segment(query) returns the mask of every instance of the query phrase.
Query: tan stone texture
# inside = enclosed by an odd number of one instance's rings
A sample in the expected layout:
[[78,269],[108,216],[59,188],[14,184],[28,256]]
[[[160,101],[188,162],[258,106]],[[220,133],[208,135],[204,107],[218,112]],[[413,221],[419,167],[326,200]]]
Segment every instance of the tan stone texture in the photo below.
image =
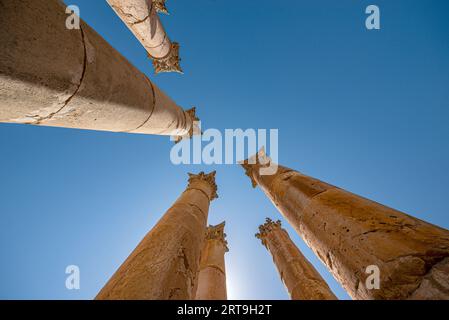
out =
[[217,197],[215,179],[215,172],[208,174],[201,173],[197,175],[190,174],[189,184],[187,188],[156,225],[145,237],[112,277],[95,299],[104,300],[126,300],[130,299],[149,300],[189,300],[194,298],[194,289],[197,281],[196,276],[199,269],[200,255],[205,236],[210,202]]
[[193,127],[194,117],[176,104],[84,22],[81,22],[81,28],[70,30],[66,28],[66,20],[69,16],[65,11],[65,6],[58,0],[1,0],[0,5],[0,73],[0,122],[5,122],[95,130],[178,136],[188,135]]
[[[288,168],[280,166],[276,174],[269,176],[259,175],[260,165],[254,157],[243,164],[247,174],[260,187],[308,245],[328,268],[334,276],[354,299],[449,299],[449,231],[351,193]],[[380,289],[367,289],[365,283],[369,274],[365,269],[371,265],[377,265],[380,270]],[[263,150],[259,154],[260,159],[266,156]]]
[[151,58],[154,59],[155,72],[169,72],[173,71],[180,72],[182,71],[179,65],[179,45],[171,42],[161,22],[157,13],[157,9],[161,7],[161,2],[157,2],[145,0],[106,0],[146,50]]
[[291,239],[285,229],[282,228],[280,220],[275,222],[267,218],[266,223],[259,227],[259,232],[255,237],[261,239],[262,243],[268,250],[271,254],[276,267],[285,286],[292,300],[337,300],[336,296],[334,295],[325,281],[315,269],[312,264],[308,261]]
[[227,243],[224,231],[225,223],[223,222],[222,224],[208,227],[201,255],[200,265],[196,295],[196,300],[227,300],[225,260],[225,254],[228,250]]

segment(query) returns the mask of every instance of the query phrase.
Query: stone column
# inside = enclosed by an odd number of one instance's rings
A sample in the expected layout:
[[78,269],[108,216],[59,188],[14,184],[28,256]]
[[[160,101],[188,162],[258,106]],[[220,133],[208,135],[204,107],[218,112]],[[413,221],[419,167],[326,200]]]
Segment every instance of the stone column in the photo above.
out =
[[171,42],[158,16],[157,11],[166,12],[164,1],[138,0],[106,0],[147,51],[149,57],[153,59],[153,65],[156,73],[165,72],[182,72],[180,67],[179,48],[179,44]]
[[176,104],[85,23],[81,20],[80,29],[67,29],[66,20],[71,16],[65,13],[66,8],[59,0],[1,0],[0,8],[0,122],[4,122],[96,130],[177,136],[183,136],[193,133],[195,117],[194,110],[185,111]]
[[127,299],[150,300],[189,300],[194,298],[193,290],[196,283],[196,277],[199,267],[200,255],[206,231],[208,213],[210,202],[217,197],[217,187],[215,183],[215,172],[206,175],[202,172],[196,175],[190,174],[189,183],[187,188],[151,231],[145,237],[112,277],[96,297],[101,300],[120,300]]
[[279,220],[275,222],[268,218],[265,223],[259,227],[259,233],[255,236],[261,240],[263,244],[271,254],[274,262],[282,280],[292,300],[335,300],[337,299],[330,289],[325,281],[315,269],[311,263],[307,260],[293,242],[286,231],[282,228]]
[[[273,203],[299,234],[325,264],[334,276],[354,299],[449,299],[449,231],[341,189],[288,168],[280,166],[274,175],[260,175],[260,169],[269,165],[271,161],[262,149],[257,155],[242,163],[247,175],[251,178],[254,187],[259,185]],[[373,271],[378,266],[380,273],[380,289],[371,289]]]
[[215,226],[209,226],[207,230],[202,252],[199,272],[198,283],[196,294],[196,300],[227,300],[225,260],[224,256],[227,251],[228,253],[227,241],[225,240],[226,234],[224,233],[225,221],[219,225]]

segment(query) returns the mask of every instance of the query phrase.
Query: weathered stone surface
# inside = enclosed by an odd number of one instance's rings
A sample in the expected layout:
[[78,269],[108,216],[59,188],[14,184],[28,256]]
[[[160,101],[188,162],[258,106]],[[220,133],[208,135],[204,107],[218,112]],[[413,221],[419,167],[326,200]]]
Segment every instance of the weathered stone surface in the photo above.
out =
[[225,239],[226,235],[224,232],[225,223],[224,222],[216,226],[209,226],[207,230],[201,255],[200,265],[196,295],[196,300],[227,300],[225,261],[224,254],[228,251],[227,242]]
[[106,300],[126,299],[153,300],[164,300],[193,299],[196,285],[199,266],[201,249],[205,238],[208,213],[210,202],[216,197],[215,172],[208,174],[201,173],[197,175],[190,174],[188,187],[150,232],[145,237],[112,277],[95,299]]
[[179,49],[180,47],[178,43],[175,42],[171,43],[171,47],[170,51],[167,56],[160,58],[154,58],[150,56],[153,60],[153,66],[156,73],[170,72],[174,72],[183,73],[183,71],[180,65]]
[[67,15],[63,4],[56,0],[1,0],[0,5],[0,41],[2,45],[0,49],[0,122],[5,122],[97,130],[178,136],[185,136],[191,131],[194,119],[185,111],[177,105],[85,23],[81,21],[81,29],[67,30],[66,25]]
[[[249,177],[264,191],[274,204],[352,297],[358,299],[449,299],[449,292],[447,286],[449,275],[447,268],[449,253],[449,231],[400,212],[305,175],[291,169],[280,166],[277,174],[270,176],[259,175],[260,164],[248,164],[246,161],[243,165]],[[374,264],[380,268],[380,289],[367,289],[365,285],[367,277],[366,268]]]
[[153,63],[156,73],[163,72],[182,72],[180,66],[179,49],[179,45],[171,42],[157,14],[157,11],[166,12],[164,1],[132,0],[106,0],[117,14],[128,27],[134,35],[148,52],[149,57],[153,59]]
[[336,300],[337,298],[332,292],[327,284],[315,269],[311,263],[307,260],[293,242],[286,231],[281,226],[280,220],[275,222],[268,218],[265,223],[259,227],[259,232],[255,237],[261,239],[262,243],[268,250],[271,254],[274,262],[282,280],[289,293],[292,300]]
[[168,11],[166,7],[165,2],[167,0],[152,0],[153,4],[155,7],[157,12],[162,12],[160,13],[168,14]]

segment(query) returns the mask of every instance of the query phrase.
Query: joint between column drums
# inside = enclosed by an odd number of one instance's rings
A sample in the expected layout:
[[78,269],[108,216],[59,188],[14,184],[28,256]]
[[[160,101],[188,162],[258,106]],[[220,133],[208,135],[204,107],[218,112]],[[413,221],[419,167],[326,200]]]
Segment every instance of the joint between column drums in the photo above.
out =
[[142,124],[135,128],[130,130],[123,131],[121,132],[127,133],[131,133],[141,128],[149,121],[153,114],[155,109],[156,103],[156,96],[154,88],[154,86],[150,80],[149,81],[148,77],[144,76],[145,80],[148,82],[151,89],[153,99],[152,108],[149,115],[145,121]]
[[225,271],[223,270],[219,267],[215,265],[208,265],[204,266],[204,267],[200,269],[200,271],[204,270],[208,268],[212,268],[217,270],[224,275],[226,275]]
[[151,60],[158,59],[162,59],[167,58],[170,54],[170,50],[165,56],[161,57],[156,57],[152,55],[149,51],[152,49],[158,48],[164,45],[166,41],[171,45],[170,39],[169,39],[167,34],[164,34],[164,37],[160,44],[153,46],[145,46],[145,49],[147,49],[147,52],[148,58],[153,59]]
[[204,190],[198,188],[192,187],[190,187],[185,191],[190,190],[195,190],[199,191],[204,195],[206,196],[210,203],[213,199],[210,198]]

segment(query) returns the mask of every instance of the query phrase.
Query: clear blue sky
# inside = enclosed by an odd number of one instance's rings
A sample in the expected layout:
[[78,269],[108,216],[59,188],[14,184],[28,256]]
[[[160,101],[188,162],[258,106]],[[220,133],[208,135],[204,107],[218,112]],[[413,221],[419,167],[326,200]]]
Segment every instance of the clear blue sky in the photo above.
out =
[[[214,0],[174,0],[166,2],[172,14],[162,19],[171,39],[180,42],[184,75],[166,74],[155,76],[145,51],[104,1],[74,0],[66,3],[79,5],[83,19],[185,109],[196,106],[205,128],[279,128],[280,163],[449,229],[449,124],[449,2],[445,0],[307,1],[287,0],[276,3],[271,0],[229,2]],[[165,137],[122,134],[4,124],[0,124],[0,257],[0,298],[91,299],[185,188],[188,172],[216,170],[220,198],[212,203],[209,223],[216,224],[226,219],[230,251],[226,257],[230,299],[283,299],[287,296],[270,256],[254,235],[266,216],[282,218],[260,189],[251,189],[249,180],[239,166],[173,166],[168,158],[172,143]],[[291,236],[341,299],[347,296],[291,228],[284,223]],[[368,31],[365,27],[365,7],[376,3],[381,9],[381,31]],[[76,263],[81,269],[81,291],[68,291],[65,287],[65,267]]]

